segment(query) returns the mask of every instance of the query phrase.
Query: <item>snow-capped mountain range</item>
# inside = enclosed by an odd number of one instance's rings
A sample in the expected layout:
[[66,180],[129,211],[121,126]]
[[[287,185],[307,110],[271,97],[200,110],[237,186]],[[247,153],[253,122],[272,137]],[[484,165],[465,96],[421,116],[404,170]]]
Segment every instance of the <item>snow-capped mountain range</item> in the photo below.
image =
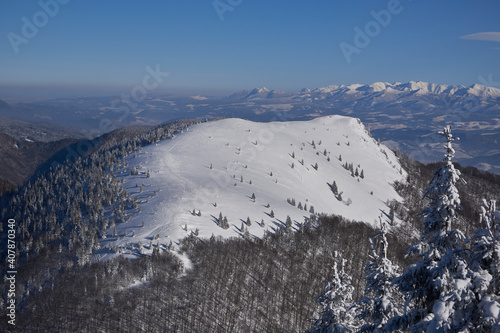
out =
[[[264,87],[241,91],[226,97],[195,96],[187,97],[167,95],[149,96],[133,107],[121,105],[116,110],[111,107],[112,101],[116,101],[116,97],[83,98],[67,98],[52,100],[37,104],[14,104],[0,103],[0,116],[20,118],[30,121],[49,121],[60,125],[74,127],[76,123],[84,133],[98,135],[107,130],[130,125],[153,125],[180,118],[236,117],[257,121],[282,121],[307,120],[322,116],[337,114],[357,117],[362,120],[374,137],[379,138],[390,147],[404,151],[422,162],[434,162],[443,159],[438,149],[439,142],[435,132],[448,124],[452,125],[455,133],[462,139],[457,145],[457,161],[465,165],[471,165],[495,172],[500,172],[500,89],[476,84],[469,86],[440,85],[433,83],[411,81],[406,83],[377,82],[370,84],[333,85],[314,89],[305,88],[298,92],[288,92],[268,89]],[[111,125],[102,128],[102,121]]]
[[340,114],[358,117],[370,128],[372,134],[385,142],[389,147],[407,152],[413,157],[423,162],[439,161],[442,157],[438,150],[439,144],[435,131],[450,123],[461,140],[457,145],[457,161],[465,165],[471,165],[495,172],[500,172],[500,151],[498,144],[500,140],[500,89],[476,84],[469,86],[440,85],[432,83],[411,81],[407,83],[394,83],[378,82],[370,84],[334,85],[313,90],[306,88],[297,93],[290,94],[273,91],[263,88],[232,95],[228,99],[238,100],[239,104],[251,105],[260,117],[273,115],[276,119],[283,116],[288,119],[308,119],[327,114]]
[[394,83],[380,82],[364,85],[358,84],[346,85],[332,85],[327,87],[310,90],[306,88],[301,91],[301,94],[312,93],[326,94],[345,93],[350,94],[382,92],[381,96],[392,93],[400,95],[403,94],[417,94],[421,95],[432,94],[444,94],[450,96],[460,96],[471,95],[483,97],[500,98],[500,89],[485,86],[477,84],[467,87],[462,85],[458,86],[448,85],[441,85],[433,83],[412,81],[405,83],[398,82]]
[[303,88],[299,93],[290,93],[279,90],[270,90],[265,87],[248,90],[243,90],[242,92],[233,94],[228,97],[229,99],[252,98],[267,98],[286,97],[284,96],[299,98],[317,97],[326,98],[337,94],[360,95],[368,95],[372,93],[382,93],[374,97],[388,96],[390,94],[401,97],[415,94],[419,95],[438,94],[442,94],[450,96],[463,96],[470,95],[480,97],[496,99],[500,97],[500,89],[484,86],[479,84],[475,84],[468,87],[466,86],[441,85],[433,83],[411,81],[406,83],[396,82],[397,83],[377,82],[364,85],[360,84],[342,85],[332,85],[315,89]]
[[[130,219],[108,230],[107,238],[101,241],[102,248],[96,255],[99,259],[112,254],[110,247],[125,255],[136,255],[140,246],[143,253],[153,250],[150,244],[177,247],[177,241],[193,233],[201,237],[222,236],[262,237],[265,231],[273,232],[286,227],[288,216],[291,223],[290,228],[297,230],[306,219],[317,213],[338,214],[347,218],[376,224],[382,212],[389,213],[386,203],[391,200],[402,200],[391,185],[396,181],[405,179],[406,173],[390,150],[372,138],[359,119],[341,116],[327,116],[308,121],[262,123],[239,119],[226,119],[192,126],[176,136],[145,147],[127,157],[121,168],[114,171],[116,176],[124,179],[123,186],[139,206],[127,212]],[[226,230],[221,226],[220,215],[227,219],[228,224]]]

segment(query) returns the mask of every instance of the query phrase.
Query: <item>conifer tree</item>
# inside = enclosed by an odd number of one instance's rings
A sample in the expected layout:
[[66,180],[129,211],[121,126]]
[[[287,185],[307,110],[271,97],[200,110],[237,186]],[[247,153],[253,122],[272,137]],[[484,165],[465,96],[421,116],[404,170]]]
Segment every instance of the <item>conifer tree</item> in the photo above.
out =
[[395,283],[407,297],[404,315],[393,319],[390,329],[395,329],[400,326],[404,329],[410,325],[412,332],[441,331],[454,331],[461,325],[463,313],[460,302],[462,298],[467,297],[467,282],[468,270],[462,243],[465,237],[461,231],[451,228],[458,218],[457,211],[461,209],[460,200],[455,184],[460,180],[460,173],[451,162],[455,152],[451,145],[455,139],[451,133],[451,126],[446,126],[443,132],[439,132],[447,141],[445,145],[446,152],[443,166],[434,171],[434,175],[424,196],[431,201],[421,214],[425,217],[421,241],[410,248],[408,254],[418,255],[421,259],[414,264],[410,265],[402,276],[396,278]]
[[335,180],[334,180],[331,186],[331,189],[333,193],[335,196],[338,195],[338,187]]
[[347,333],[354,332],[356,328],[354,324],[354,311],[352,307],[352,295],[354,288],[351,283],[352,278],[344,272],[345,261],[343,259],[339,270],[338,265],[335,261],[332,267],[333,271],[333,277],[325,287],[325,292],[317,297],[319,303],[321,308],[321,317],[315,322],[313,326],[308,332],[311,333]]
[[286,221],[285,225],[287,230],[290,230],[292,226],[292,221],[289,215],[287,215]]
[[228,221],[227,216],[224,216],[223,220],[223,224],[222,225],[223,229],[227,229],[229,228],[229,224]]
[[475,297],[469,300],[470,304],[469,308],[473,309],[470,313],[468,327],[471,331],[480,332],[495,332],[500,331],[500,227],[498,223],[500,220],[500,212],[496,210],[496,202],[492,200],[488,202],[483,199],[483,204],[480,216],[483,227],[476,231],[473,244],[471,250],[471,254],[469,264],[472,271],[471,275],[472,279],[471,287]]
[[228,229],[229,227],[228,221],[226,216],[223,217],[223,216],[221,211],[217,220],[218,225],[223,229]]
[[366,266],[367,275],[365,276],[366,284],[363,297],[356,303],[356,309],[358,313],[357,318],[361,319],[364,323],[358,332],[383,332],[384,327],[391,318],[401,315],[400,306],[401,296],[396,288],[392,283],[397,274],[398,267],[391,262],[387,257],[388,249],[388,242],[386,237],[387,231],[387,222],[380,217],[380,231],[370,238],[371,249],[372,249],[371,259]]

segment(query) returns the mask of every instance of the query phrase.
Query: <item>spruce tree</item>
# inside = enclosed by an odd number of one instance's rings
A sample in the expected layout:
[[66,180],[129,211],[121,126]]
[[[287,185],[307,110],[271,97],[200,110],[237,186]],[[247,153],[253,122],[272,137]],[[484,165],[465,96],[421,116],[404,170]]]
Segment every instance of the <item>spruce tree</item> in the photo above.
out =
[[289,215],[287,215],[285,225],[287,230],[291,230],[292,225],[292,221]]
[[335,180],[334,180],[331,186],[331,189],[333,193],[335,196],[338,195],[338,187]]
[[406,294],[407,298],[404,315],[393,319],[390,329],[411,327],[411,332],[442,331],[454,331],[463,322],[460,300],[464,297],[468,297],[466,288],[468,272],[467,263],[464,257],[464,250],[461,245],[465,237],[461,231],[451,228],[458,218],[457,211],[461,209],[460,200],[455,184],[460,180],[461,173],[456,170],[452,162],[455,152],[451,145],[455,139],[451,133],[451,126],[447,126],[440,134],[446,138],[446,152],[443,166],[436,170],[424,196],[430,200],[429,205],[421,213],[425,218],[423,222],[424,227],[422,233],[420,242],[414,245],[408,250],[408,254],[418,255],[421,259],[407,268],[406,272],[395,280],[395,284]]
[[391,318],[401,315],[400,306],[401,296],[396,288],[392,283],[397,274],[398,266],[392,263],[387,257],[388,250],[387,231],[387,222],[380,217],[380,231],[370,238],[371,249],[372,249],[371,259],[366,266],[367,275],[365,276],[366,284],[363,297],[356,303],[357,317],[364,322],[359,331],[360,332],[383,332],[384,327]]
[[351,283],[352,278],[344,272],[345,261],[343,259],[339,270],[338,265],[335,261],[332,267],[333,271],[333,277],[325,287],[325,292],[317,297],[319,303],[321,308],[321,317],[315,322],[313,326],[308,332],[311,333],[347,333],[354,332],[356,328],[354,324],[354,311],[352,307],[352,295],[354,288]]
[[472,281],[471,286],[475,297],[469,300],[471,310],[469,314],[470,319],[468,323],[468,327],[471,331],[480,332],[495,332],[500,331],[500,226],[497,225],[500,221],[500,211],[496,211],[496,202],[492,200],[488,202],[483,199],[483,204],[480,216],[483,227],[476,231],[471,251],[469,265],[472,271],[471,275]]
[[227,229],[229,228],[229,224],[228,221],[227,216],[224,216],[223,221],[222,227],[223,229]]

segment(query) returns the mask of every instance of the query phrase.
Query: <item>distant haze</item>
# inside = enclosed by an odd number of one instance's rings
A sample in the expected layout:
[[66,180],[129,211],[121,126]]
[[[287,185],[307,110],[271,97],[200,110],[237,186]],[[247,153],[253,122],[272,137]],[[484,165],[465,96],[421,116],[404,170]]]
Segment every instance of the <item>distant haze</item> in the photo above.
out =
[[97,96],[126,93],[144,81],[147,66],[169,73],[158,86],[154,85],[149,93],[204,94],[225,94],[251,87],[264,87],[297,92],[303,87],[314,88],[337,84],[422,81],[467,86],[477,83],[489,86],[500,86],[499,40],[500,28],[498,21],[500,2],[491,0],[477,2],[461,0],[453,2],[400,0],[322,1],[311,2],[299,1],[221,1],[227,5],[222,9],[214,7],[214,0],[126,2],[115,0],[64,1],[60,0],[26,1],[5,0],[0,3],[1,36],[0,49],[0,98],[19,96],[38,98],[77,96]]

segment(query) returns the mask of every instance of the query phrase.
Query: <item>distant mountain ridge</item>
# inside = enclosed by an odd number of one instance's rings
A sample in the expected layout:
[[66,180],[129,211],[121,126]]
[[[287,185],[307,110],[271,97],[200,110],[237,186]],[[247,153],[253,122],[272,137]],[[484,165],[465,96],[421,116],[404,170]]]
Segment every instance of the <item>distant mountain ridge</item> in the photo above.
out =
[[0,109],[7,109],[11,108],[10,104],[2,100],[0,100]]
[[293,93],[288,92],[281,90],[270,90],[265,87],[260,88],[256,88],[235,93],[228,96],[227,99],[232,100],[245,99],[272,98],[289,97],[293,96]]
[[[500,152],[497,145],[500,141],[500,89],[477,84],[468,86],[458,85],[446,85],[417,81],[404,82],[376,82],[369,84],[332,85],[313,89],[305,88],[297,92],[287,92],[264,87],[245,90],[223,97],[196,96],[192,97],[172,96],[148,96],[136,105],[121,105],[115,108],[111,106],[116,97],[63,98],[35,104],[0,104],[0,116],[15,117],[32,122],[48,121],[63,126],[78,126],[93,133],[101,134],[106,131],[127,126],[142,126],[155,125],[181,118],[239,117],[255,121],[273,121],[307,120],[328,115],[345,115],[360,118],[372,132],[375,137],[379,138],[392,148],[401,150],[424,163],[441,160],[443,156],[434,149],[438,144],[437,137],[433,133],[450,123],[461,140],[457,146],[457,161],[465,165],[471,165],[500,174],[500,161],[496,158]],[[102,128],[102,123],[111,124]]]
[[310,93],[332,94],[342,92],[346,93],[377,92],[394,93],[399,94],[403,93],[410,94],[418,93],[423,94],[443,94],[459,96],[464,96],[468,94],[476,96],[495,98],[500,98],[500,89],[484,86],[479,84],[475,84],[468,87],[461,85],[457,86],[451,85],[443,85],[419,81],[411,81],[406,83],[397,82],[395,83],[379,82],[363,85],[358,84],[344,85],[333,85],[326,87],[310,90]]
[[486,98],[491,98],[495,99],[500,98],[500,89],[479,84],[474,84],[470,86],[456,85],[444,85],[419,81],[410,81],[406,83],[397,82],[393,83],[383,82],[376,82],[369,84],[332,85],[313,89],[308,88],[304,88],[299,92],[288,92],[277,90],[270,90],[265,87],[244,90],[230,95],[228,99],[273,98],[273,95],[300,98],[306,98],[310,96],[322,95],[325,97],[329,95],[331,96],[341,94],[368,94],[373,93],[396,94],[400,97],[415,94],[421,95],[428,94],[444,94],[450,96],[462,97],[468,95]]
[[364,85],[359,84],[343,85],[331,85],[314,89],[304,88],[299,92],[292,93],[278,90],[270,90],[264,87],[247,90],[232,94],[226,98],[232,100],[236,100],[284,98],[289,98],[293,100],[312,102],[322,100],[339,98],[345,101],[356,99],[368,98],[372,102],[388,101],[397,99],[436,98],[440,100],[456,101],[465,99],[482,99],[499,101],[500,97],[500,89],[476,84],[469,86],[440,85],[434,83],[410,81],[406,83],[395,82],[397,83],[377,82]]

